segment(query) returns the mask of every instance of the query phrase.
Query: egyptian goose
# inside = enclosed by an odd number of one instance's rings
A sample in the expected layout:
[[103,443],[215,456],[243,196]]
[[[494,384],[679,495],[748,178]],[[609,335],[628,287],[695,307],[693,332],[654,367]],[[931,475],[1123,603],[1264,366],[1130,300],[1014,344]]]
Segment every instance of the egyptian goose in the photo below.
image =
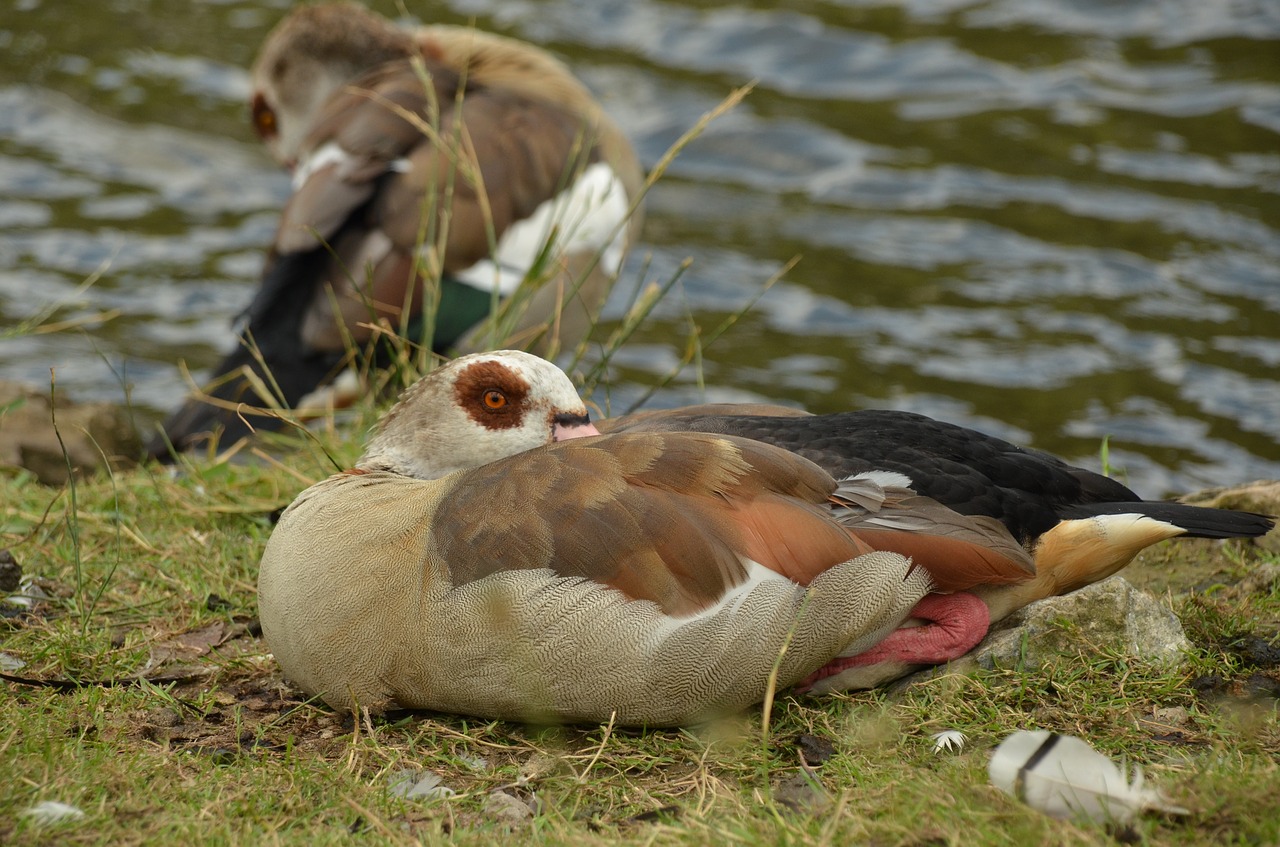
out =
[[780,689],[821,675],[822,667],[882,644],[920,605],[948,605],[952,628],[934,627],[958,656],[983,636],[986,608],[965,589],[1031,579],[1030,558],[999,521],[965,516],[870,476],[839,481],[804,457],[756,440],[701,433],[628,433],[598,436],[571,382],[556,366],[526,353],[502,351],[458,358],[411,386],[380,422],[356,468],[309,487],[284,512],[264,551],[259,578],[259,612],[265,638],[288,679],[337,708],[424,708],[495,718],[580,720],[656,726],[691,723],[760,701],[773,680]]
[[[1142,500],[1136,493],[1106,476],[1070,465],[1047,453],[1019,447],[993,436],[905,411],[873,410],[817,415],[770,405],[711,404],[680,409],[645,412],[600,422],[604,433],[701,432],[743,437],[782,447],[813,461],[837,479],[867,474],[920,494],[961,514],[999,520],[1034,560],[1035,579],[1020,582],[976,586],[969,592],[982,600],[992,623],[1035,600],[1066,593],[1116,573],[1146,547],[1171,537],[1233,538],[1263,536],[1275,526],[1274,518],[1252,513]],[[945,662],[947,653],[934,647],[932,627],[904,628],[873,650],[827,666],[808,685],[814,691],[873,687],[922,666]],[[875,541],[866,527],[861,535]]]
[[[270,34],[252,68],[253,125],[274,158],[292,169],[294,189],[284,209],[257,293],[247,309],[236,347],[214,370],[208,393],[224,402],[224,409],[192,398],[167,420],[148,452],[160,459],[219,430],[225,445],[251,431],[234,404],[265,405],[246,379],[229,376],[247,367],[289,407],[340,372],[350,345],[367,350],[377,323],[436,349],[498,346],[492,340],[544,350],[575,344],[585,335],[640,227],[640,213],[628,215],[642,188],[643,175],[632,147],[582,83],[560,62],[533,45],[463,27],[427,26],[412,32],[352,3],[296,7]],[[495,302],[514,293],[527,274],[547,280],[529,296],[523,315],[486,321]],[[423,336],[423,288],[417,273],[442,275],[432,337]],[[261,350],[269,377],[246,346],[250,338]],[[254,427],[277,428],[276,418],[258,415]]]

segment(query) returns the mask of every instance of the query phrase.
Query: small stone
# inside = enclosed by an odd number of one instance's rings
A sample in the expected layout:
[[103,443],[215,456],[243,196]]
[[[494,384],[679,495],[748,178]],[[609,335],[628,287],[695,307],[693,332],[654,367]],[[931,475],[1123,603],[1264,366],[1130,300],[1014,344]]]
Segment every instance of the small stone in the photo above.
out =
[[805,763],[811,767],[821,766],[835,754],[835,746],[833,742],[821,737],[804,734],[798,738],[796,743]]
[[210,593],[207,597],[205,603],[205,607],[208,611],[215,612],[225,610],[231,608],[231,602],[215,593]]
[[504,791],[494,791],[487,796],[484,805],[484,813],[507,826],[517,826],[525,824],[533,817],[533,811],[528,804],[519,798]]
[[24,467],[32,472],[41,483],[52,486],[64,485],[68,478],[68,464],[78,473],[90,472],[104,466],[104,454],[112,467],[128,467],[141,453],[141,441],[125,408],[102,402],[79,404],[69,401],[63,392],[56,392],[56,415],[48,392],[8,381],[0,381],[0,408],[6,408],[6,413],[0,417],[0,466]]
[[1056,656],[1068,656],[1102,647],[1119,646],[1128,655],[1151,663],[1171,665],[1180,664],[1191,646],[1177,617],[1153,596],[1134,587],[1122,577],[1116,576],[1065,595],[1045,599],[1026,606],[995,625],[984,641],[967,658],[981,667],[1037,667]]
[[1190,681],[1189,686],[1196,694],[1202,697],[1215,693],[1226,686],[1226,679],[1219,675],[1211,675],[1199,676]]
[[1259,480],[1226,488],[1208,489],[1179,498],[1181,502],[1216,508],[1233,509],[1273,515],[1280,513],[1280,480]]
[[1174,727],[1180,727],[1184,726],[1190,722],[1190,716],[1188,712],[1184,707],[1177,706],[1175,707],[1166,707],[1153,709],[1153,718],[1154,721],[1165,726]]
[[534,780],[551,774],[559,770],[562,764],[556,757],[541,753],[535,753],[523,763],[520,769],[521,777],[526,780]]
[[170,708],[165,707],[156,709],[147,714],[152,726],[169,728],[178,726],[182,721],[181,717],[178,712]]
[[44,589],[34,578],[27,576],[21,578],[16,594],[9,595],[6,600],[14,605],[29,609],[36,607],[37,605],[50,599],[50,595]]
[[9,549],[2,549],[0,553],[0,593],[6,594],[18,590],[22,576],[22,568],[16,560]]
[[816,777],[805,771],[800,771],[777,782],[773,789],[773,799],[778,803],[794,811],[811,814],[819,814],[829,809],[832,804],[832,799]]

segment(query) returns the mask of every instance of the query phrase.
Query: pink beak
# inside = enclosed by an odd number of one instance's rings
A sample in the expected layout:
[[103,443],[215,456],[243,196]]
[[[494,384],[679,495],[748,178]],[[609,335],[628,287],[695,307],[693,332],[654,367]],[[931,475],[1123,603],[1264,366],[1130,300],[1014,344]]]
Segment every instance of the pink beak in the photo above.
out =
[[553,426],[553,441],[558,442],[578,438],[601,435],[590,421],[581,423],[572,423],[568,424],[557,422]]

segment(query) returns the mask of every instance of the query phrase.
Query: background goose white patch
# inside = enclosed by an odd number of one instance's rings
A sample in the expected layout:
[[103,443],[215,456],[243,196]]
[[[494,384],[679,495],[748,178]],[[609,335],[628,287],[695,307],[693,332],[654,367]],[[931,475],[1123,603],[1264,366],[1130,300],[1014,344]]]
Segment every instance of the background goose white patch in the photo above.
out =
[[616,274],[621,266],[626,242],[625,222],[629,208],[625,187],[611,168],[602,162],[588,167],[569,189],[539,206],[531,216],[512,224],[499,240],[492,259],[483,260],[455,275],[458,280],[483,291],[497,290],[506,297],[515,291],[541,252],[552,232],[556,231],[556,241],[552,253],[552,260],[571,252],[589,252],[603,249],[600,264],[609,274]]
[[336,164],[341,175],[342,166],[352,161],[352,155],[335,142],[330,141],[322,145],[303,161],[299,163],[292,177],[292,186],[295,192],[301,188],[311,176],[321,169],[331,164]]

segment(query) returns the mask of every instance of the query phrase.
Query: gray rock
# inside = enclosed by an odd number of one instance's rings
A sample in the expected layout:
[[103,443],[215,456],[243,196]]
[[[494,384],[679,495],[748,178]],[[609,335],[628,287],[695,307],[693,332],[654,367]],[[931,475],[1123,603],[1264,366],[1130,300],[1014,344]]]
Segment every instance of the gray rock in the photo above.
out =
[[517,797],[504,791],[498,790],[489,794],[485,799],[484,808],[486,815],[505,825],[513,827],[526,823],[534,816],[534,810],[529,804]]
[[1122,577],[1116,576],[1068,594],[1032,603],[995,625],[987,637],[968,657],[979,667],[1037,667],[1056,656],[1071,655],[1084,651],[1120,648],[1127,656],[1158,664],[1179,664],[1191,646],[1176,615],[1152,595],[1136,588]]
[[102,467],[108,462],[117,467],[128,466],[141,455],[141,441],[125,409],[106,403],[73,403],[59,392],[57,396],[55,429],[55,409],[47,393],[16,383],[0,381],[0,467],[19,467],[29,469],[43,484],[55,486],[65,484],[69,476],[68,465],[78,473],[90,472]]
[[820,779],[813,770],[802,770],[774,783],[772,793],[775,802],[797,812],[811,814],[820,814],[830,809],[833,803],[832,797],[822,785]]
[[1057,657],[1119,649],[1126,655],[1147,663],[1174,665],[1181,663],[1191,646],[1176,615],[1154,596],[1135,587],[1122,577],[1116,576],[1065,595],[1049,598],[1030,604],[994,625],[985,639],[967,655],[942,668],[931,669],[906,678],[901,686],[941,673],[969,672],[978,668],[1036,668]]

